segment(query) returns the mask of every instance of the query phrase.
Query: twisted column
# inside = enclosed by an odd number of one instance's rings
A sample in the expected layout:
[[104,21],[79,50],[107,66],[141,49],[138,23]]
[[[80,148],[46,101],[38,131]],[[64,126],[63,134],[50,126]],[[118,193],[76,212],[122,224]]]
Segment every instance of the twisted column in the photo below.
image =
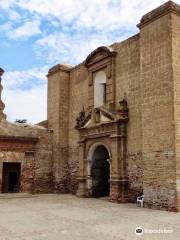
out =
[[4,71],[1,67],[0,70],[0,122],[2,119],[6,119],[6,115],[3,113],[4,107],[5,109],[5,104],[2,102],[1,97],[2,92],[3,88],[2,84],[1,83],[1,76],[3,75]]

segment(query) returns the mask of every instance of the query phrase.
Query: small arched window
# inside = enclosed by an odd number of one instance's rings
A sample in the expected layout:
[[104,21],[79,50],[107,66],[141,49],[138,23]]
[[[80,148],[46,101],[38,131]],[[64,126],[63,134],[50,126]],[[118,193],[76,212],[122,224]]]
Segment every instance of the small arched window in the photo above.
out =
[[100,71],[96,73],[94,77],[94,108],[96,108],[102,106],[106,103],[106,73],[104,71]]

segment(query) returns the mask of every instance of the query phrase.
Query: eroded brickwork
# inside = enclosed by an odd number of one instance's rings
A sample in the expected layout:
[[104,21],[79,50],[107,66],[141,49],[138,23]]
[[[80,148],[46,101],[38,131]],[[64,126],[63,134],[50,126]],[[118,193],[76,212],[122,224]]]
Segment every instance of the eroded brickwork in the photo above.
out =
[[0,178],[0,189],[2,189],[3,169],[3,163],[21,163],[20,189],[21,192],[27,192],[32,193],[41,192],[43,193],[48,192],[52,192],[54,188],[53,184],[52,173],[52,133],[46,129],[42,127],[34,126],[12,124],[7,122],[6,120],[2,120],[0,124],[0,133],[1,131],[0,140],[0,167],[1,171]]
[[[65,65],[57,65],[49,71],[48,78],[48,127],[53,130],[53,177],[56,191],[76,193],[78,188],[78,195],[82,195],[88,192],[90,183],[88,169],[89,163],[87,147],[90,149],[99,142],[109,147],[111,170],[110,174],[111,188],[110,198],[119,201],[130,201],[135,202],[137,196],[144,194],[145,206],[161,209],[178,210],[180,205],[180,177],[179,172],[180,166],[179,147],[179,109],[180,47],[180,6],[170,1],[145,15],[138,26],[140,30],[138,34],[120,43],[113,44],[109,47],[99,47],[89,55],[84,62],[74,67],[69,67]],[[104,71],[107,77],[106,96],[106,102],[102,109],[94,109],[94,87],[93,78],[99,70]],[[127,104],[125,111],[125,116],[121,115],[122,106],[118,102]],[[112,125],[104,125],[104,121],[109,121]],[[117,120],[116,130],[112,132],[114,125]],[[121,117],[117,122],[118,113]],[[81,134],[86,129],[85,135]]]
[[142,155],[141,136],[142,132],[141,123],[141,107],[140,84],[140,59],[139,38],[139,34],[121,43],[117,43],[112,46],[114,50],[118,52],[116,59],[116,106],[118,106],[118,102],[125,96],[127,100],[128,104],[129,112],[129,121],[127,127],[127,168],[129,180],[129,185],[130,197],[133,202],[136,197],[142,193],[142,171],[143,166],[142,161]]
[[174,110],[175,130],[175,146],[176,166],[176,181],[177,201],[177,207],[179,211],[180,209],[180,17],[174,14],[171,16],[172,36],[172,53],[173,69],[174,89]]
[[172,50],[171,27],[171,13],[169,13],[141,28],[140,33],[141,72],[141,87],[142,109],[142,144],[144,168],[144,172],[143,185],[146,205],[161,208],[159,207],[165,208],[169,206],[173,209],[175,208],[175,200],[176,196],[175,191],[175,184],[176,180],[175,173],[174,144],[174,125],[172,124],[174,120],[173,111],[173,83],[172,60]]
[[87,110],[88,104],[88,75],[87,70],[84,66],[83,64],[82,64],[78,66],[71,72],[70,91],[70,95],[69,114],[69,166],[71,177],[70,190],[72,193],[76,193],[78,185],[77,178],[78,174],[79,152],[79,143],[78,145],[79,137],[79,133],[77,129],[75,129],[77,114],[81,111],[83,107]]
[[69,180],[70,177],[68,165],[68,156],[69,152],[68,145],[69,138],[68,137],[69,112],[69,97],[70,71],[71,67],[65,66],[57,65],[49,71],[48,78],[49,76],[48,87],[48,127],[53,130],[53,175],[55,186],[55,190],[58,192],[68,192]]

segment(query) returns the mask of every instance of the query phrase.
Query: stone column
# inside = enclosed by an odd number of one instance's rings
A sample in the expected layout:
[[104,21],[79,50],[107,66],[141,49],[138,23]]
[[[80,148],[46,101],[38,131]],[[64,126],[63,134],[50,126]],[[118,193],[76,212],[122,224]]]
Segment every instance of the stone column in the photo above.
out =
[[117,122],[116,130],[116,134],[112,136],[111,135],[111,140],[112,162],[111,173],[110,186],[110,199],[111,201],[120,202],[127,202],[128,200],[128,182],[126,170],[126,166],[127,138],[127,124],[129,119],[128,116],[128,106],[127,102],[124,98],[123,100],[119,102],[120,106],[118,112],[119,116],[119,120]]
[[79,141],[79,171],[77,181],[78,179],[78,189],[76,195],[79,197],[85,197],[86,195],[86,183],[85,172],[84,155],[85,143],[82,139],[82,141]]
[[110,186],[110,200],[114,202],[127,202],[128,198],[128,182],[126,174],[126,123],[122,123],[119,127],[119,134],[112,136],[111,137],[111,141],[112,161],[111,173]]
[[2,101],[1,96],[3,88],[3,87],[1,83],[1,78],[4,73],[4,71],[1,67],[0,69],[0,122],[2,119],[6,119],[6,116],[3,112],[3,111],[5,107],[5,105]]

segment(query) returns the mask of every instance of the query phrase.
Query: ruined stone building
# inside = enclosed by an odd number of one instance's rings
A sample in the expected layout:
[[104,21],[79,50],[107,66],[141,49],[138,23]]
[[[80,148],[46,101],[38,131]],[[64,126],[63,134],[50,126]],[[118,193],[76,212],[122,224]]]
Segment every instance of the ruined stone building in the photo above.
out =
[[[1,102],[0,147],[0,181],[3,193],[13,190],[28,192],[44,192],[73,193],[80,197],[94,197],[109,196],[110,201],[119,202],[135,202],[137,196],[144,194],[145,207],[180,211],[180,6],[170,1],[143,16],[138,26],[139,33],[124,41],[115,43],[110,46],[101,46],[88,55],[85,61],[74,67],[59,64],[51,68],[48,73],[48,117],[47,121],[35,126],[11,124],[6,121],[2,112],[4,107]],[[17,180],[13,186],[13,179]]]
[[[52,191],[53,187],[52,174],[52,132],[45,128],[37,125],[32,126],[25,124],[13,124],[7,121],[6,120],[6,116],[3,112],[4,108],[4,104],[1,100],[2,85],[0,84],[0,188],[2,193],[13,192],[29,192],[33,193],[40,192],[47,192]],[[0,68],[0,82],[1,84],[1,77],[5,71]]]

